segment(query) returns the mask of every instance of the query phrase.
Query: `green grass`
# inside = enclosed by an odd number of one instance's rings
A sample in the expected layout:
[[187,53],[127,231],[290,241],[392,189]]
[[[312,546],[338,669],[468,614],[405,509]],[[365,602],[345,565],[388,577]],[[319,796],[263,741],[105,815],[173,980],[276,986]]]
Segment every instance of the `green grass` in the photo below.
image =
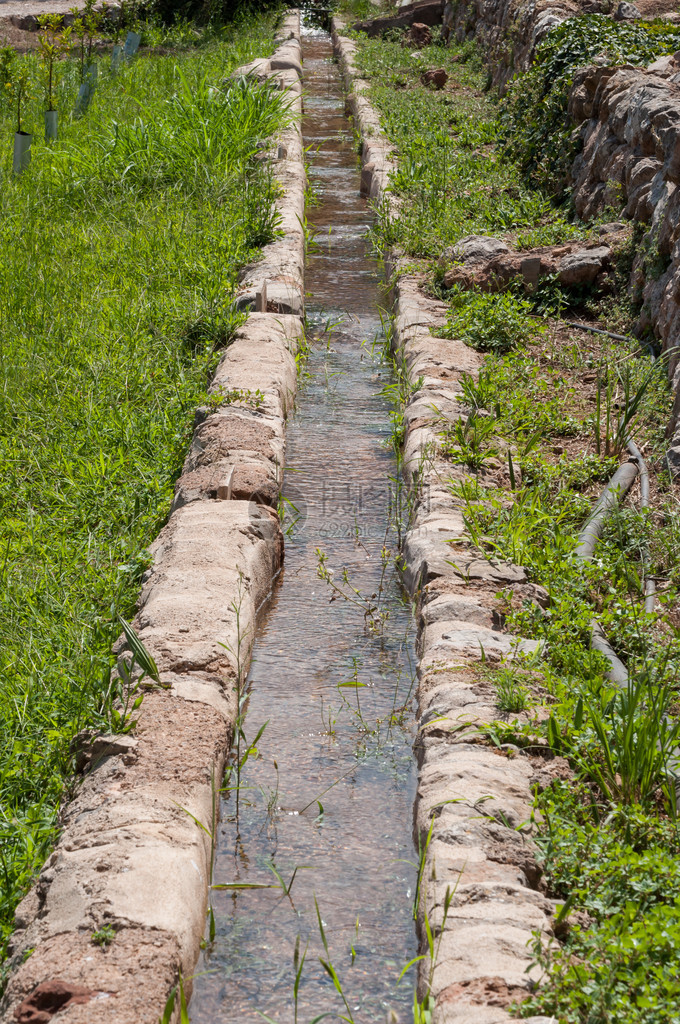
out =
[[[256,144],[283,122],[280,94],[252,86],[213,93],[236,65],[271,50],[272,20],[253,18],[172,55],[140,57],[112,78],[103,67],[94,101],[82,120],[70,120],[79,75],[72,62],[65,64],[57,94],[63,129],[59,143],[49,149],[38,136],[42,104],[37,88],[26,112],[26,127],[36,129],[33,163],[19,179],[11,176],[12,111],[6,106],[0,117],[0,527],[0,905],[0,939],[8,934],[13,910],[55,838],[57,809],[72,765],[68,742],[83,726],[109,727],[111,643],[118,631],[114,612],[130,616],[148,558],[145,550],[164,521],[189,439],[194,408],[202,401],[219,346],[226,344],[238,320],[230,305],[238,271],[275,232],[272,182],[253,157]],[[25,60],[34,75],[35,59]]]
[[[567,1024],[660,1023],[677,993],[675,977],[680,961],[680,900],[675,891],[675,867],[660,885],[658,873],[673,865],[678,845],[674,766],[680,727],[678,720],[680,636],[673,613],[680,597],[678,515],[673,496],[661,487],[651,515],[626,506],[610,518],[591,563],[574,558],[578,534],[602,485],[621,460],[618,453],[595,452],[593,402],[585,400],[578,383],[587,360],[582,353],[542,340],[543,358],[526,346],[488,359],[477,383],[464,380],[464,395],[473,420],[483,410],[484,433],[462,445],[457,424],[448,431],[443,447],[455,461],[480,466],[504,448],[513,452],[515,481],[513,489],[463,483],[451,484],[463,507],[467,533],[487,555],[524,565],[529,579],[547,589],[550,599],[547,612],[530,601],[513,610],[510,592],[502,594],[511,633],[543,642],[541,659],[530,659],[531,676],[540,680],[541,703],[549,706],[550,717],[524,726],[492,724],[489,737],[533,747],[537,733],[546,737],[552,751],[569,759],[577,783],[556,784],[537,800],[542,816],[537,838],[551,896],[569,901],[569,909],[581,912],[564,945],[536,937],[535,956],[546,973],[537,994],[521,1007],[521,1014],[554,1013]],[[597,366],[603,390],[629,371],[633,391],[652,373],[632,428],[651,464],[664,450],[663,428],[670,400],[664,368],[619,346],[604,344]],[[591,623],[595,615],[631,674],[629,689],[617,693],[605,679],[605,658],[589,648]],[[657,617],[646,616],[642,608],[642,549],[647,548],[660,595]],[[522,696],[499,684],[497,701],[502,710],[519,710]],[[566,443],[578,444],[582,454],[556,454]],[[522,683],[522,660],[512,670]]]
[[[564,216],[555,213],[548,198],[525,184],[517,164],[499,153],[498,101],[483,91],[486,73],[476,49],[468,43],[445,48],[437,42],[435,28],[433,44],[417,51],[401,46],[401,42],[359,37],[358,65],[362,74],[370,80],[370,98],[380,112],[383,129],[396,149],[399,165],[389,190],[403,202],[397,214],[391,218],[381,211],[377,243],[380,248],[394,246],[414,257],[438,257],[465,234],[517,232],[523,245],[539,245],[587,234],[582,226],[569,225]],[[432,91],[419,84],[422,71],[440,67],[445,69],[450,78],[444,91]]]
[[555,1013],[567,1024],[615,1022],[619,1024],[669,1024],[680,996],[680,872],[679,868],[680,838],[676,822],[665,821],[639,807],[615,811],[605,820],[596,821],[590,808],[588,790],[559,782],[538,799],[545,823],[539,840],[544,868],[549,875],[556,895],[581,909],[581,920],[570,929],[565,946],[555,942],[549,947],[536,943],[536,958],[547,974],[547,981],[522,1008],[522,1015]]

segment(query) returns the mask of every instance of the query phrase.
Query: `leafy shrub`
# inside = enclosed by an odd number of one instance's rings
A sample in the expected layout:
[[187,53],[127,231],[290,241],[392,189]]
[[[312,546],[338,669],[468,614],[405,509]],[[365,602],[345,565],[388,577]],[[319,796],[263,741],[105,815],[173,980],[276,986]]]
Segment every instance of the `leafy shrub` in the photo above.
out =
[[487,294],[471,291],[456,290],[451,299],[451,310],[448,316],[444,336],[462,340],[481,351],[505,353],[527,340],[541,330],[541,326],[530,315],[531,303],[508,292],[497,294]]
[[569,93],[577,69],[592,63],[646,65],[660,55],[675,53],[680,47],[680,28],[664,22],[615,22],[603,15],[593,14],[570,18],[551,31],[537,49],[533,64],[529,71],[515,78],[504,104],[501,122],[507,150],[534,182],[561,196],[564,192],[563,181],[564,172],[573,158],[576,142],[573,138],[573,127],[567,112]]
[[592,923],[572,926],[565,945],[535,943],[536,959],[546,972],[541,989],[521,1007],[522,1017],[538,1013],[557,1013],[564,1024],[666,1024],[673,1019],[672,1006],[677,1004],[680,993],[680,901],[679,836],[676,824],[649,814],[638,807],[620,809],[598,822],[592,813],[588,794],[576,784],[556,784],[538,799],[545,824],[538,839],[544,868],[550,875],[555,893],[585,909]]

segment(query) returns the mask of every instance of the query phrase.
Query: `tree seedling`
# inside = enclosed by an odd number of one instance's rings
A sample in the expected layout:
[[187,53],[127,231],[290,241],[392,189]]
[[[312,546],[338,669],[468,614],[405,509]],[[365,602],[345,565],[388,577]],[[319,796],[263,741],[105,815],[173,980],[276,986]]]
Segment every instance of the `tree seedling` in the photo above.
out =
[[45,113],[45,141],[56,140],[57,136],[57,112],[55,104],[54,89],[56,82],[56,66],[60,57],[69,51],[70,45],[71,27],[63,27],[63,21],[60,15],[43,15],[38,18],[41,30],[38,39],[40,55],[40,65],[45,93],[46,108]]
[[42,71],[44,76],[45,97],[47,105],[47,111],[56,111],[54,90],[56,83],[56,66],[60,57],[68,52],[70,45],[71,27],[64,27],[62,17],[58,15],[41,15],[38,20],[40,27],[38,40]]
[[14,107],[16,111],[16,133],[22,133],[22,106],[28,97],[30,88],[30,79],[27,65],[22,61],[11,47],[3,47],[0,51],[0,86],[5,97]]
[[0,90],[5,99],[13,105],[16,111],[16,131],[14,139],[13,168],[14,173],[18,174],[27,168],[30,162],[30,149],[32,137],[29,133],[24,132],[22,126],[22,105],[28,97],[30,86],[30,80],[28,68],[25,62],[19,58],[15,51],[10,47],[3,47],[0,51]]

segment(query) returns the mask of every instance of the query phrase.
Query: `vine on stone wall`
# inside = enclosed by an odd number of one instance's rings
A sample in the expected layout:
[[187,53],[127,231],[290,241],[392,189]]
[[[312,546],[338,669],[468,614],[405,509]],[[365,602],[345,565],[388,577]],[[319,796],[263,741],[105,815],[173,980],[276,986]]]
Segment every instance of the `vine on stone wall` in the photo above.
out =
[[593,14],[571,18],[552,30],[538,48],[529,72],[515,76],[503,104],[501,121],[505,145],[509,155],[518,161],[523,171],[533,183],[547,190],[559,201],[567,198],[567,172],[577,152],[579,140],[567,112],[569,94],[577,69],[589,64],[645,66],[663,54],[672,54],[680,49],[680,28],[661,21],[628,23],[615,22],[603,15]]

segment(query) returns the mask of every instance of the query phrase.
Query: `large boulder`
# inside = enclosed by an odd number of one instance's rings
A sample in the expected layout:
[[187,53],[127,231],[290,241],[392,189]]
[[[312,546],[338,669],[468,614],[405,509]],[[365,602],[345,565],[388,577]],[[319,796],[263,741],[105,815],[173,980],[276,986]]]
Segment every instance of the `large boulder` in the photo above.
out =
[[643,15],[637,6],[632,3],[623,0],[619,4],[613,16],[616,21],[634,20],[641,19]]
[[502,240],[491,236],[477,235],[469,235],[459,240],[459,242],[444,251],[444,257],[450,261],[462,262],[466,264],[484,263],[502,253],[510,253],[509,246]]

